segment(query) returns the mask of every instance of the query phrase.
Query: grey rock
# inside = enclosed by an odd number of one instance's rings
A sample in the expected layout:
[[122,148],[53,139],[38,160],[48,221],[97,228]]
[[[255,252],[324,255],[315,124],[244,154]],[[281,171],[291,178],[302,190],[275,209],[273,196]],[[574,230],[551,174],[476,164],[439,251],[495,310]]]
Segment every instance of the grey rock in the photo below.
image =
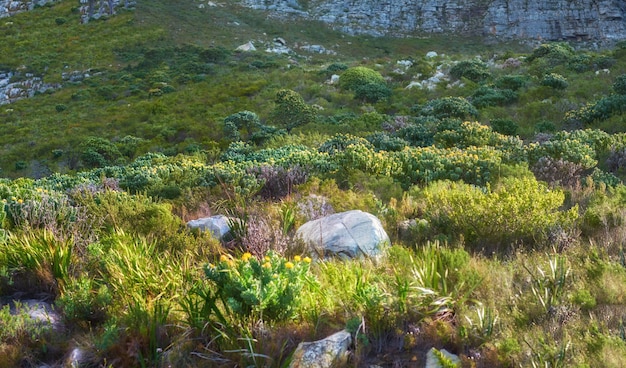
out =
[[201,231],[207,231],[211,232],[212,236],[217,239],[223,240],[230,234],[230,230],[229,221],[227,217],[222,215],[210,216],[212,217],[201,218],[187,222],[187,227],[190,229],[198,229]]
[[[59,88],[60,84],[52,84],[44,83],[41,77],[34,76],[30,74],[19,75],[21,74],[11,71],[0,71],[0,105],[9,104],[22,99],[32,97],[37,93],[42,93],[48,90]],[[11,82],[12,78],[18,76],[19,81]]]
[[626,2],[616,0],[598,0],[593,2],[586,0],[529,0],[525,1],[511,0],[425,0],[421,1],[403,0],[309,0],[306,7],[299,6],[296,0],[242,0],[242,4],[257,9],[268,10],[281,17],[300,16],[330,24],[335,28],[350,34],[367,34],[375,36],[391,36],[408,35],[416,33],[455,33],[468,35],[547,40],[595,40],[606,41],[626,39]]
[[[431,348],[428,352],[426,358],[426,364],[425,368],[441,368],[443,367],[439,361],[438,357],[435,354],[435,348]],[[449,352],[444,349],[439,350],[443,355],[445,357],[453,362],[456,366],[461,367],[461,362],[458,356]]]
[[256,47],[253,45],[252,41],[249,41],[248,43],[241,45],[235,49],[237,50],[235,51],[241,51],[245,52],[252,51],[256,51]]
[[313,342],[304,342],[299,344],[292,357],[292,360],[289,366],[291,368],[339,368],[347,366],[348,350],[352,342],[351,334],[347,331],[343,330],[324,339]]
[[379,219],[373,215],[359,210],[353,210],[331,215],[305,223],[296,231],[296,236],[303,240],[311,252],[312,257],[316,258],[337,257],[348,259],[365,256],[376,257],[382,254],[382,248],[390,244],[390,240]]

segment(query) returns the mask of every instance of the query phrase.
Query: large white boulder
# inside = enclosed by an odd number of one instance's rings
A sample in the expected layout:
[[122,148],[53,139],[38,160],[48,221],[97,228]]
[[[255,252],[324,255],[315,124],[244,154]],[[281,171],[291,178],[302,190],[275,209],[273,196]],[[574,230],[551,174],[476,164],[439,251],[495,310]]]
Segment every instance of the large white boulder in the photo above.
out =
[[296,235],[303,240],[315,258],[323,258],[336,256],[341,258],[348,259],[364,256],[375,257],[381,255],[383,247],[390,244],[390,240],[379,219],[374,215],[358,210],[333,214],[322,218],[307,222],[297,230]]

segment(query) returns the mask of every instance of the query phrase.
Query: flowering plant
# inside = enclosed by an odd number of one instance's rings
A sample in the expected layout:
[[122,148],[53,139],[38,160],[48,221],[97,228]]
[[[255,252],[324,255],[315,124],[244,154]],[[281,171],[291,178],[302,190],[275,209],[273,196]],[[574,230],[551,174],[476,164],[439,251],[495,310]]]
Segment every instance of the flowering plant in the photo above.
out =
[[265,320],[279,320],[293,317],[300,302],[300,295],[305,282],[311,281],[308,274],[311,258],[296,256],[293,260],[289,260],[271,251],[262,259],[258,259],[246,252],[238,259],[228,255],[222,255],[217,265],[210,264],[205,267],[205,273],[207,277],[216,287],[216,294],[222,301],[227,309],[242,316],[251,316]]

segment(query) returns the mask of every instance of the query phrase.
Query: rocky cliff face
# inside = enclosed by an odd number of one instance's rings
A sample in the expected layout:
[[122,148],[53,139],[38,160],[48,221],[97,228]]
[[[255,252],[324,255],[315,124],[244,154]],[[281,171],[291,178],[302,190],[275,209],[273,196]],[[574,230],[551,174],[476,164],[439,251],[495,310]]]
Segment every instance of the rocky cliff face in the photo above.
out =
[[626,39],[626,2],[621,0],[362,0],[242,0],[242,4],[253,8],[271,11],[281,15],[294,14],[325,22],[349,34],[394,35],[404,35],[417,32],[426,33],[452,32],[473,35],[492,35],[504,38],[529,38],[547,40],[611,40]]

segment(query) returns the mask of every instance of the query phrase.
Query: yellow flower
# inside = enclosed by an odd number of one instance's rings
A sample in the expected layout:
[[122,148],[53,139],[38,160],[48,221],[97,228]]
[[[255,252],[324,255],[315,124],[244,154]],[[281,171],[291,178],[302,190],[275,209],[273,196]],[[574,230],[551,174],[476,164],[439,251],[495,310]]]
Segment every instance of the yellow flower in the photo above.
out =
[[310,257],[306,257],[302,260],[307,263],[311,263],[311,259]]
[[210,262],[208,266],[210,267],[208,268],[214,269],[215,267],[215,265],[211,263]]
[[220,262],[227,262],[229,259],[230,258],[226,255],[221,255],[220,258]]
[[295,265],[291,262],[287,262],[286,261],[285,266],[288,269],[292,269],[294,266]]
[[269,268],[267,269],[271,268],[271,263],[267,262],[266,262],[261,266],[264,268]]
[[16,201],[18,199],[14,196],[12,196],[11,199],[12,201]]
[[20,205],[21,203],[22,205],[23,201],[22,199],[18,199],[17,201]]
[[298,255],[297,254],[294,258],[294,259],[296,262],[300,262],[301,261],[301,257]]
[[267,263],[268,262],[271,260],[269,256],[265,256],[264,259]]
[[248,252],[246,252],[242,255],[241,259],[244,261],[248,261],[252,256],[252,254]]

